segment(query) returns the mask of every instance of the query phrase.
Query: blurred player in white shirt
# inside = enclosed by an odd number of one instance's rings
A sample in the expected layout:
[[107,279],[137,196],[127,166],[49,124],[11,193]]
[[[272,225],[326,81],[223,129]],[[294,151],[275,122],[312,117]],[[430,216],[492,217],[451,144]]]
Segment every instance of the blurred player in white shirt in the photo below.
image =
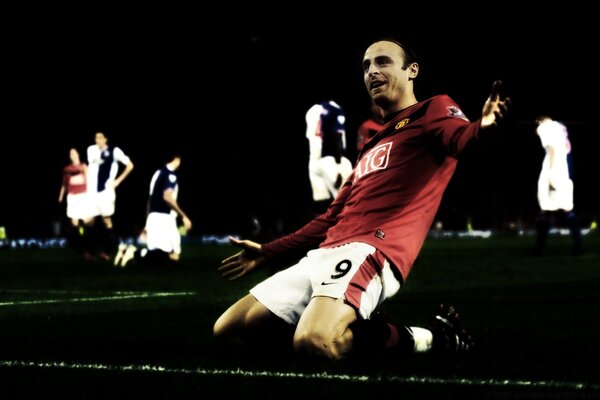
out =
[[[101,232],[96,226],[96,233],[99,239],[99,243],[101,248],[100,253],[101,258],[109,261],[115,242],[113,234],[113,224],[112,217],[115,211],[116,194],[115,190],[131,172],[134,166],[129,157],[118,147],[113,147],[109,146],[107,136],[102,132],[95,133],[95,145],[90,145],[87,149],[88,173],[88,192],[93,206],[95,210],[95,215],[102,217],[103,223],[105,229]],[[119,163],[125,166],[119,174]]]
[[583,250],[581,230],[575,217],[573,199],[574,186],[572,178],[572,162],[571,145],[565,125],[546,116],[540,116],[537,120],[538,125],[536,132],[545,151],[545,155],[539,177],[537,194],[540,211],[537,227],[536,253],[542,254],[545,247],[550,226],[550,215],[557,212],[561,212],[565,216],[574,241],[574,254],[580,254]]

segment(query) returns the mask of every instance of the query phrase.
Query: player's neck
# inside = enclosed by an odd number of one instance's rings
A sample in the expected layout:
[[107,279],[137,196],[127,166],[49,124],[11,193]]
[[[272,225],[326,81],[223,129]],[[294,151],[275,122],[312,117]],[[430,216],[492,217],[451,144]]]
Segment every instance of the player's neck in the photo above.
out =
[[418,101],[415,96],[413,91],[405,94],[396,102],[391,105],[391,106],[384,110],[384,120],[389,121],[391,117],[395,116],[400,112],[407,108],[412,106],[418,103]]

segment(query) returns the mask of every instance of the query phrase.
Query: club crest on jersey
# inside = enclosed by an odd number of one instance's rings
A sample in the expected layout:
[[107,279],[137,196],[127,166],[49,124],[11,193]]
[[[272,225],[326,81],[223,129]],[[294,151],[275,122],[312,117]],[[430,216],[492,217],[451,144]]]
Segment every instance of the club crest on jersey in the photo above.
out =
[[362,156],[355,169],[355,182],[365,175],[377,170],[381,170],[387,168],[389,160],[389,156],[392,145],[392,142],[387,142],[379,145],[375,147]]
[[410,121],[410,119],[408,118],[404,118],[406,119],[403,119],[396,124],[395,129],[399,129],[403,127],[409,123]]
[[469,122],[469,120],[465,114],[456,106],[447,106],[446,108],[448,111],[448,115],[454,117],[462,119],[468,122]]

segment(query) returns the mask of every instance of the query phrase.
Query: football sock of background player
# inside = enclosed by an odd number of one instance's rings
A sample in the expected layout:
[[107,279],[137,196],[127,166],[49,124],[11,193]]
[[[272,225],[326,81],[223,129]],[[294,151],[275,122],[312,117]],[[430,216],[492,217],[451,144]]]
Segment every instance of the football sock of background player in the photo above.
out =
[[101,251],[108,254],[113,254],[116,249],[118,244],[118,240],[113,228],[109,228],[102,224],[98,224],[98,233],[97,231],[100,248]]
[[84,234],[82,239],[83,251],[89,255],[95,255],[98,251],[98,236],[97,227],[98,223],[94,221],[84,227]]
[[134,259],[138,265],[139,264],[150,267],[160,267],[170,265],[172,261],[169,256],[169,253],[163,251],[158,249],[150,250],[146,248],[142,248],[138,249],[134,252]]
[[170,262],[169,253],[163,251],[158,249],[148,250],[144,258],[145,263],[149,266],[154,267],[159,267],[168,265]]
[[567,224],[570,230],[570,232],[574,242],[574,250],[576,253],[582,251],[583,247],[583,242],[581,230],[575,214],[573,211],[568,211],[566,215]]
[[[568,212],[561,212],[565,218],[574,242],[574,252],[577,254],[583,252],[583,242],[581,230],[575,214],[572,210]],[[536,251],[541,253],[545,248],[550,228],[550,216],[546,213],[541,213],[538,218],[537,226]]]
[[546,243],[549,231],[550,225],[549,216],[543,212],[539,214],[536,226],[537,231],[536,242],[536,246],[535,248],[537,252],[541,252],[544,250]]
[[69,247],[77,252],[84,250],[83,243],[83,238],[80,232],[80,226],[75,226],[69,223],[65,230],[67,241]]

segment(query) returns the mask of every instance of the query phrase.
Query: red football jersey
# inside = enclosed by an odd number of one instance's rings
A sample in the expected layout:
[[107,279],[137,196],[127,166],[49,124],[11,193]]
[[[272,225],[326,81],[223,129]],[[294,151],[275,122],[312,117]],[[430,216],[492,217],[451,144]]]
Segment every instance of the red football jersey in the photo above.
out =
[[368,119],[362,123],[359,127],[357,131],[357,150],[361,151],[365,143],[373,137],[384,125],[383,125],[372,119]]
[[77,194],[86,192],[87,188],[86,179],[85,169],[85,165],[81,164],[78,165],[70,164],[65,166],[63,170],[63,182],[66,186],[66,194]]
[[294,233],[263,245],[263,253],[269,257],[300,250],[304,252],[316,247],[335,247],[351,242],[365,242],[379,249],[406,279],[420,250],[439,207],[444,192],[455,170],[457,161],[456,157],[469,141],[478,135],[480,130],[480,120],[470,123],[455,102],[447,95],[439,95],[406,108],[396,115],[363,147],[353,172],[325,214],[318,217]]

